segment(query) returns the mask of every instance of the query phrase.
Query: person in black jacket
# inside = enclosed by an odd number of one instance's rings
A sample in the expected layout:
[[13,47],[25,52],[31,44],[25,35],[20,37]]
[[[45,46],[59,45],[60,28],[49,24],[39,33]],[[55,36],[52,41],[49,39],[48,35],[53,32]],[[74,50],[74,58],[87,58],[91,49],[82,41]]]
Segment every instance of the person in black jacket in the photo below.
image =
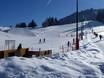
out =
[[43,40],[44,44],[45,42],[45,37]]
[[70,41],[68,41],[67,46],[68,47],[72,46],[71,45]]
[[15,53],[16,56],[20,56],[20,51],[22,48],[22,44],[20,43]]
[[99,35],[100,41],[102,39],[102,35]]
[[40,38],[39,43],[41,43],[41,39]]

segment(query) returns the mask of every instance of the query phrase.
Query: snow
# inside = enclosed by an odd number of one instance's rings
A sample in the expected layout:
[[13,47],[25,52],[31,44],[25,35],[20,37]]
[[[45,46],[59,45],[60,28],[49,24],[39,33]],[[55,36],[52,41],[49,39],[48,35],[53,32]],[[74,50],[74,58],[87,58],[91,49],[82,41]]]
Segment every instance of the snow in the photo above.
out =
[[[0,50],[6,49],[5,48],[5,40],[16,40],[16,48],[20,42],[21,43],[23,47],[27,47],[31,50],[39,50],[40,47],[42,49],[40,50],[45,50],[49,49],[52,50],[53,54],[51,57],[35,57],[29,58],[19,57],[13,56],[15,57],[9,57],[4,59],[0,59],[0,78],[104,78],[104,39],[100,40],[99,37],[95,37],[92,33],[91,31],[92,29],[96,32],[101,35],[104,35],[104,28],[103,24],[96,21],[85,21],[84,23],[86,27],[85,26],[84,33],[84,39],[80,41],[80,48],[81,49],[72,51],[71,47],[74,45],[71,45],[69,49],[67,52],[67,42],[70,41],[71,43],[72,44],[73,38],[75,38],[75,25],[77,24],[70,24],[59,26],[53,26],[45,28],[35,29],[31,30],[27,29],[9,29],[11,30],[7,33],[3,32],[0,31]],[[40,43],[39,44],[39,39],[42,39],[42,42]],[[44,44],[43,40],[45,37],[46,41]],[[64,48],[64,52],[62,52],[62,45]],[[79,26],[80,28],[82,23],[80,21]]]
[[11,33],[16,35],[29,36],[34,36],[36,35],[27,29],[19,28],[14,28],[12,29],[7,33]]
[[11,28],[9,27],[4,27],[0,26],[0,30],[2,31],[9,30]]

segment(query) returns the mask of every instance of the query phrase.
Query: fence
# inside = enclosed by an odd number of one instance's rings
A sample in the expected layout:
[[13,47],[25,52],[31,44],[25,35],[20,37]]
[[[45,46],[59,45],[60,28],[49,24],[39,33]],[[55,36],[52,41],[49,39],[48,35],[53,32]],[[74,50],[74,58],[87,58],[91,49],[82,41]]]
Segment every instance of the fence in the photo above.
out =
[[[28,57],[32,57],[32,55],[35,55],[36,57],[47,56],[51,56],[52,54],[52,50],[38,51],[29,51],[29,49],[27,48],[23,48],[19,51],[12,49],[14,50],[8,50],[0,51],[0,58],[10,57],[13,56],[17,56]],[[18,52],[20,53],[15,53]],[[18,54],[20,55],[15,55]]]

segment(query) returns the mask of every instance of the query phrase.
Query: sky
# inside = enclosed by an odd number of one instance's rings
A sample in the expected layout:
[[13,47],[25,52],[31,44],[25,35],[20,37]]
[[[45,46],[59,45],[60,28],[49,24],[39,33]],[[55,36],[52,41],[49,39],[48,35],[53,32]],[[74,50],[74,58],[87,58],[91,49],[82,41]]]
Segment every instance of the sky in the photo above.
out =
[[[25,22],[26,22],[28,25],[29,21],[30,23],[33,18],[35,22],[40,26],[41,26],[41,23],[48,17],[52,17],[50,16],[57,17],[59,19],[69,15],[76,11],[76,7],[75,4],[76,0],[0,0],[0,26],[8,26],[13,25],[13,26],[18,23]],[[79,10],[82,10],[90,8],[104,8],[104,0],[79,0]]]

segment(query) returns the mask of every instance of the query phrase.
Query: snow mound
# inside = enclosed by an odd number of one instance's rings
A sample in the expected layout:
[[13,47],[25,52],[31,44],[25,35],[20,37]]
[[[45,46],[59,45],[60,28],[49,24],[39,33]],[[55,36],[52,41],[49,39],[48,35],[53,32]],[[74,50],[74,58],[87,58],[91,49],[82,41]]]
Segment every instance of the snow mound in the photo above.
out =
[[78,61],[75,60],[77,59],[70,59],[70,55],[66,54],[57,54],[59,55],[54,55],[54,56],[50,58],[46,57],[42,58],[29,58],[31,59],[20,57],[12,57],[0,60],[0,77],[3,78],[87,78],[91,77],[95,78],[99,77],[100,73],[101,74],[98,69],[86,63]]
[[11,29],[8,33],[15,34],[16,35],[29,36],[34,36],[36,35],[29,30],[30,29],[18,28],[13,28],[15,29]]
[[1,31],[5,31],[10,29],[10,27],[0,27],[0,28]]

